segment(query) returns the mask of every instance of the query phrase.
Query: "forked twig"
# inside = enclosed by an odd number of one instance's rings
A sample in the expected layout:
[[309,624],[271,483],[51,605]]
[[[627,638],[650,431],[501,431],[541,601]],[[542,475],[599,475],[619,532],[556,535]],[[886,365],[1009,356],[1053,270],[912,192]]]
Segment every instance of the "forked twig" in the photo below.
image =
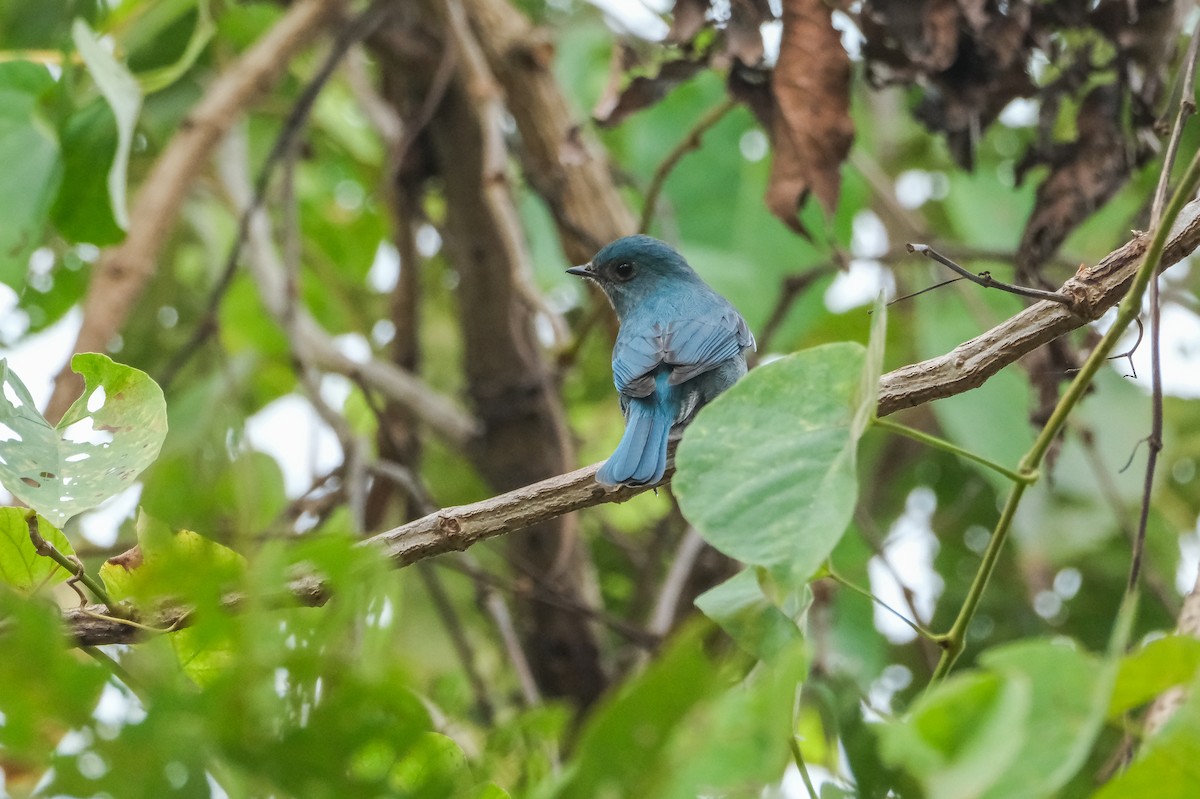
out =
[[905,245],[909,252],[920,254],[949,268],[964,278],[986,288],[995,288],[1005,292],[1034,299],[1052,301],[1071,307],[1076,303],[1071,297],[1060,293],[1006,283],[993,278],[990,272],[973,273],[946,257],[927,245],[916,243],[909,243]]

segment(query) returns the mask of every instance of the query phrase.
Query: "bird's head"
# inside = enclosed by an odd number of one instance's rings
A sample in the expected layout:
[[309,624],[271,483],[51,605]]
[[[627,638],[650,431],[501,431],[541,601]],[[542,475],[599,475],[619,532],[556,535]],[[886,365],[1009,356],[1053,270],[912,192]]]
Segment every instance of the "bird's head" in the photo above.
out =
[[676,250],[660,240],[644,235],[635,235],[616,240],[602,248],[589,263],[565,270],[571,274],[595,281],[604,291],[620,316],[646,297],[656,292],[676,290],[686,284],[700,281],[699,277]]

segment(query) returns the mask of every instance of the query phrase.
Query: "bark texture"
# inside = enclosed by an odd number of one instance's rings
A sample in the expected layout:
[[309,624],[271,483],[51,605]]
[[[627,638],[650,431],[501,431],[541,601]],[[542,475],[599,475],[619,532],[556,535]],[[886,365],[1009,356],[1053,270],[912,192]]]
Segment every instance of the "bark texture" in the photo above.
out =
[[[503,96],[461,4],[431,2],[400,18],[405,38],[432,38],[440,43],[438,60],[386,57],[385,91],[408,126],[398,181],[402,191],[418,193],[436,184],[448,208],[442,229],[446,253],[457,275],[467,391],[482,428],[467,451],[478,471],[496,491],[506,491],[570,470],[575,461],[554,373],[535,332],[535,317],[540,308],[528,283],[529,259],[508,177],[509,157],[502,127]],[[595,631],[575,613],[549,603],[523,600],[517,614],[522,642],[542,692],[588,706],[606,686]],[[592,583],[590,560],[580,541],[573,515],[541,521],[506,543],[506,555],[517,572],[557,594],[591,604],[585,592]],[[453,72],[446,72],[446,58],[453,58]]]

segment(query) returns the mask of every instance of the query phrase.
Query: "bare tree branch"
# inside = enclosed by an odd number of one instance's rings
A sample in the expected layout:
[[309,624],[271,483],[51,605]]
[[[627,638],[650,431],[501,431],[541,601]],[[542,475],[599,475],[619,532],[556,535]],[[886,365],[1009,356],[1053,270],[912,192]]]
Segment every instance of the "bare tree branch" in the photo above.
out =
[[[352,359],[338,349],[331,334],[326,331],[305,308],[295,306],[288,298],[287,271],[273,242],[268,218],[261,208],[249,217],[246,247],[247,262],[263,305],[282,328],[289,331],[289,342],[303,362],[313,367],[342,374],[370,386],[404,406],[444,440],[460,449],[465,449],[477,434],[478,424],[471,416],[422,381],[390,362],[372,358],[362,361]],[[230,144],[230,157],[219,162],[226,190],[240,209],[249,207],[253,199],[252,190],[244,170],[246,156],[233,150],[235,143]]]
[[[594,475],[602,464],[598,463],[472,504],[445,508],[365,540],[360,546],[376,548],[398,568],[453,551],[463,551],[481,541],[528,527],[538,522],[556,518],[576,510],[608,502],[623,502],[648,490],[651,486],[627,487],[607,490],[595,482]],[[190,625],[191,609],[179,606],[168,606],[140,616],[131,613],[136,624],[108,616],[103,605],[63,611],[68,633],[77,645],[88,646],[136,641],[151,631],[169,632]],[[321,606],[328,598],[327,588],[318,576],[308,575],[293,580],[289,586],[292,603],[304,606]],[[226,609],[237,610],[244,602],[244,597],[232,594],[224,602]],[[673,473],[673,462],[669,462],[665,482]]]
[[[884,416],[902,409],[958,394],[980,386],[1004,367],[1037,348],[1100,317],[1123,297],[1141,260],[1150,239],[1139,231],[1123,246],[1112,252],[1091,268],[1082,268],[1060,288],[1059,292],[1075,299],[1072,307],[1043,300],[943,355],[901,368],[884,375],[880,382],[878,414]],[[1200,203],[1193,201],[1185,207],[1171,233],[1162,259],[1163,269],[1176,263],[1200,245]]]
[[[1002,368],[1036,347],[1097,318],[1122,297],[1145,249],[1147,238],[1141,232],[1090,269],[1082,269],[1060,290],[1077,298],[1076,309],[1089,309],[1086,315],[1048,301],[1040,302],[942,356],[895,370],[881,377],[878,413],[883,415],[976,388]],[[566,473],[468,505],[445,508],[367,539],[361,545],[376,548],[399,568],[448,552],[463,551],[481,541],[509,533],[585,508],[609,502],[624,502],[652,487],[625,487],[607,491],[593,480],[601,463]],[[67,611],[64,615],[71,636],[82,645],[130,642],[142,633],[120,620],[96,619],[94,609]],[[1200,202],[1193,201],[1186,206],[1170,235],[1162,261],[1165,268],[1176,263],[1200,245]],[[327,595],[319,578],[310,576],[294,581],[290,588],[299,604],[321,604]],[[172,609],[141,623],[160,629],[186,625],[187,609]],[[673,459],[663,480],[668,481],[673,473]],[[226,603],[236,608],[237,597]]]
[[583,263],[608,241],[635,232],[636,220],[614,182],[606,152],[580,124],[552,71],[553,43],[509,3],[502,0],[470,0],[464,4],[478,42],[492,72],[503,88],[505,104],[521,135],[520,159],[527,179],[546,202],[558,226],[564,252],[571,263]]

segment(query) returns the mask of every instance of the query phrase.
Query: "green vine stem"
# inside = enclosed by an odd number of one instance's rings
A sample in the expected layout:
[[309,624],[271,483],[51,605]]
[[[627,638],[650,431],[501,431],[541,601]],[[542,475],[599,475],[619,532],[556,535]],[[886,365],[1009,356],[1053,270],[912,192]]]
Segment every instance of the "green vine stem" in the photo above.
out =
[[919,635],[941,646],[941,638],[943,637],[928,630],[914,620],[910,619],[901,612],[891,606],[868,590],[857,585],[826,566],[823,575],[844,587],[868,599],[890,613],[912,629]]
[[40,534],[37,512],[30,510],[25,515],[31,542],[39,555],[50,558],[91,591],[108,609],[110,613],[117,615],[118,607],[102,586],[84,570],[81,562],[62,553]]
[[656,170],[646,193],[638,231],[642,233],[648,232],[657,208],[658,200],[666,179],[684,155],[693,150],[699,149],[703,135],[720,121],[738,105],[734,98],[727,98],[706,112],[695,125],[666,157]]
[[[1115,320],[1069,385],[1029,450],[1021,460],[1017,473],[1035,475],[1047,451],[1073,411],[1082,399],[1095,376],[1113,350],[1120,337],[1140,312],[1142,299],[1150,282],[1157,274],[1170,229],[1186,204],[1195,194],[1200,181],[1200,150],[1193,157],[1148,245],[1142,264],[1133,279],[1128,292],[1119,305]],[[943,652],[932,678],[936,682],[947,676],[964,648],[967,629],[975,614],[1009,532],[1022,496],[1029,484],[1023,481],[1014,483],[960,611],[950,630],[941,640]]]
[[790,747],[794,762],[798,769],[810,799],[818,799],[818,794],[809,774],[795,734],[792,734],[789,739]]
[[895,433],[926,445],[958,456],[984,466],[1017,483],[1031,484],[1037,481],[1038,475],[1036,471],[1028,473],[1015,471],[950,442],[885,418],[874,418],[871,423],[876,427]]

